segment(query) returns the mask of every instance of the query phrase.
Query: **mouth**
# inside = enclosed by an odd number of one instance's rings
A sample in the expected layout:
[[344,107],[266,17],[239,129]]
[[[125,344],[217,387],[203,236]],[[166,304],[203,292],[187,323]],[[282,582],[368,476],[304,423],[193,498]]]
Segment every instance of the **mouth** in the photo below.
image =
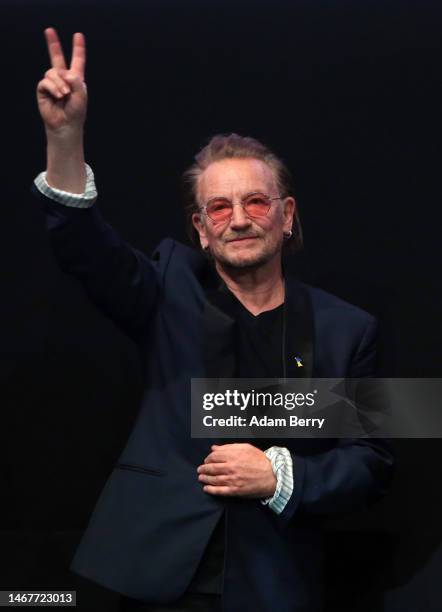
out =
[[229,243],[235,243],[252,241],[257,239],[257,237],[255,236],[246,236],[244,237],[239,237],[226,241]]

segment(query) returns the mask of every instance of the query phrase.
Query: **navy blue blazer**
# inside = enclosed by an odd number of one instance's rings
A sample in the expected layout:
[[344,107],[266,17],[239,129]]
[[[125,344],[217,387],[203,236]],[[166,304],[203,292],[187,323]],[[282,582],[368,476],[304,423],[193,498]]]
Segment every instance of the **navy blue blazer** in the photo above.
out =
[[[185,593],[218,520],[225,521],[225,551],[223,597],[225,611],[312,612],[321,609],[322,546],[320,525],[323,517],[364,508],[387,489],[393,460],[385,441],[366,439],[289,439],[264,441],[288,447],[293,456],[294,493],[280,516],[256,500],[212,496],[203,492],[195,471],[210,451],[211,440],[190,438],[190,382],[192,377],[232,377],[235,369],[233,344],[235,323],[231,314],[232,294],[219,288],[220,280],[211,264],[200,252],[168,239],[162,241],[151,259],[126,244],[102,218],[96,206],[89,209],[73,209],[55,203],[35,192],[43,202],[54,251],[62,269],[80,279],[92,300],[139,344],[145,366],[145,394],[131,435],[101,494],[71,567],[74,571],[110,589],[147,602],[172,602]],[[307,376],[324,377],[362,377],[374,374],[376,323],[372,316],[320,290],[286,276],[286,351],[287,377]],[[296,368],[293,354],[303,357],[304,368]]]

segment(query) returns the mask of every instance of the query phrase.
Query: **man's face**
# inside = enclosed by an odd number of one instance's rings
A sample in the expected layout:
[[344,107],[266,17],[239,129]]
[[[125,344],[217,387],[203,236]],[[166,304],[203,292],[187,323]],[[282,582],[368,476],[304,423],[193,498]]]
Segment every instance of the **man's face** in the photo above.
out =
[[237,268],[256,267],[280,256],[284,232],[288,232],[292,227],[295,203],[293,198],[277,199],[272,201],[270,209],[265,217],[249,217],[239,204],[248,194],[259,192],[273,198],[279,195],[275,178],[269,166],[261,160],[250,158],[240,159],[230,158],[212,163],[201,175],[198,184],[198,201],[201,207],[214,198],[226,198],[233,203],[232,217],[226,221],[219,222],[211,220],[206,214],[194,213],[192,221],[199,234],[202,247],[207,247],[216,261],[222,265]]

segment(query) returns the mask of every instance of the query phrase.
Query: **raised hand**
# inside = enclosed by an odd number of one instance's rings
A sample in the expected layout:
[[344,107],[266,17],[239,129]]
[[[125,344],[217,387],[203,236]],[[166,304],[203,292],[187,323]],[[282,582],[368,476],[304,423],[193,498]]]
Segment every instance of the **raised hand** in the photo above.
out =
[[78,33],[73,34],[73,43],[71,63],[68,69],[57,33],[54,28],[44,30],[51,64],[51,68],[46,72],[44,77],[37,85],[37,98],[40,114],[44,122],[47,132],[59,134],[81,132],[86,118],[87,102],[87,93],[84,81],[84,75],[86,59],[86,50],[84,34]]

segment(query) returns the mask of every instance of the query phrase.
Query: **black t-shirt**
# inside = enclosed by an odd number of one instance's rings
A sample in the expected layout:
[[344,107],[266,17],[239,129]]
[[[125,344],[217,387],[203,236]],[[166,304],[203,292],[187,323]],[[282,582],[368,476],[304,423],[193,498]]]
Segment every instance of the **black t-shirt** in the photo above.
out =
[[[235,298],[236,303],[235,314],[235,327],[236,377],[241,378],[264,378],[281,377],[283,373],[282,337],[283,331],[283,316],[284,308],[283,304],[271,310],[263,312],[255,316],[242,305],[240,301]],[[221,594],[224,558],[224,520],[221,519],[215,529],[209,542],[195,576],[188,591],[203,593]]]
[[238,300],[235,334],[236,340],[236,376],[244,378],[266,378],[281,377],[283,373],[282,348],[283,318],[283,304],[271,310],[265,311],[255,316],[244,307]]

